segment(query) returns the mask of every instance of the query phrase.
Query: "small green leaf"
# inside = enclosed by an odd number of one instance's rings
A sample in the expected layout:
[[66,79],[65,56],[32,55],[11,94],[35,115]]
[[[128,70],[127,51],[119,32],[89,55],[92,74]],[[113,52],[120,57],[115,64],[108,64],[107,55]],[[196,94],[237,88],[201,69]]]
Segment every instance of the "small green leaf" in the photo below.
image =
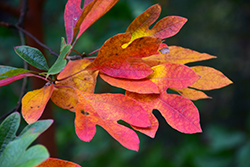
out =
[[7,66],[0,66],[0,75],[6,72],[11,70],[16,69],[15,67]]
[[46,60],[43,54],[37,49],[32,47],[26,46],[17,46],[16,48],[15,46],[15,51],[22,59],[26,61],[33,66],[37,68],[42,70],[46,70],[46,72],[49,68],[47,64]]
[[20,68],[15,68],[17,69],[10,70],[0,75],[0,80],[1,80],[12,77],[18,75],[25,73],[33,73],[35,72],[24,69]]
[[64,37],[61,37],[61,41],[60,54],[64,48],[66,44],[65,39]]
[[26,131],[21,137],[16,139],[8,144],[7,146],[0,157],[0,166],[3,167],[32,167],[37,165],[49,158],[49,154],[45,147],[41,145],[37,145],[33,146],[28,149],[26,148],[38,137],[39,133],[34,133],[32,128],[31,130]]
[[19,113],[15,112],[9,116],[1,123],[0,128],[0,156],[5,148],[8,144],[10,142],[16,138],[16,133],[20,123],[20,117]]
[[57,60],[56,61],[49,70],[47,74],[47,78],[50,75],[56,74],[60,72],[66,65],[66,61],[67,62],[65,58],[65,57],[70,50],[71,49],[71,45],[66,45],[62,50]]

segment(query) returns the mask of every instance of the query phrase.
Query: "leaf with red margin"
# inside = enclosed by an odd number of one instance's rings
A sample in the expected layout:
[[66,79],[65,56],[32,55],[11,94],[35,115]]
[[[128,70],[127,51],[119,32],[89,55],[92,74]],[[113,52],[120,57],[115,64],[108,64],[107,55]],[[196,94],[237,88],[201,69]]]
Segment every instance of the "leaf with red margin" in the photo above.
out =
[[47,103],[50,98],[54,88],[54,85],[52,84],[48,86],[46,84],[43,88],[31,91],[25,94],[23,98],[22,99],[22,113],[23,117],[28,124],[34,123],[35,122],[39,119],[42,114]]
[[[32,71],[20,68],[17,68],[15,69],[8,70],[0,75],[0,86],[4,86],[9,84],[15,81],[23,78],[26,77],[35,76],[33,77],[43,78],[41,77],[40,76],[35,74],[37,72],[33,71]],[[3,68],[4,68],[4,66],[0,66]],[[9,68],[8,66],[7,68]]]
[[166,63],[168,64],[164,64],[152,67],[152,68],[154,71],[148,78],[156,84],[161,90],[165,91],[170,87],[180,89],[185,88],[191,85],[195,82],[201,77],[195,73],[192,69],[187,66],[179,64],[171,63]]
[[188,99],[178,95],[172,94],[168,94],[164,91],[159,95],[143,95],[129,92],[125,92],[127,96],[131,97],[139,102],[144,106],[144,105],[149,106],[149,108],[153,107],[154,109],[158,109],[169,125],[173,128],[183,133],[197,133],[202,131],[199,122],[199,114],[198,110],[192,102]]
[[204,66],[194,66],[196,67],[191,67],[197,74],[201,76],[202,77],[193,84],[190,87],[202,90],[209,90],[221,88],[226,86],[233,83],[232,82],[232,81],[227,78],[223,73],[213,68]]
[[83,91],[89,93],[93,93],[95,88],[97,75],[98,75],[98,71],[88,71],[84,70],[86,66],[88,66],[91,62],[90,60],[84,59],[80,59],[82,60],[69,61],[69,62],[64,69],[57,77],[57,81],[55,81],[55,88],[51,97],[51,99],[55,104],[64,109],[69,109],[67,110],[74,111],[74,106],[78,103],[78,99],[77,95],[72,87]]
[[164,64],[169,62],[172,63],[186,64],[187,63],[205,60],[216,58],[216,56],[212,56],[208,54],[204,53],[200,53],[196,51],[178,46],[169,46],[169,53],[152,55],[152,56],[144,58],[143,59],[144,62],[151,66],[155,66],[160,64]]
[[181,89],[169,88],[177,92],[182,96],[191,100],[196,101],[194,100],[205,99],[209,99],[207,98],[211,99],[211,97],[207,96],[204,92],[189,88],[185,88]]
[[117,87],[122,88],[129,91],[143,94],[147,94],[154,93],[158,94],[159,92],[158,87],[150,80],[146,78],[145,79],[137,80],[133,80],[117,78],[111,77],[105,74],[101,73],[98,75],[106,82],[113,86]]
[[171,37],[178,33],[182,26],[186,23],[187,19],[179,16],[168,16],[164,18],[157,22],[151,30],[150,31],[149,26],[153,24],[157,19],[160,15],[161,9],[160,5],[156,4],[157,5],[154,5],[149,8],[135,19],[129,26],[126,31],[126,32],[130,32],[132,33],[132,37],[129,43],[125,44],[124,47],[134,40],[141,37],[148,36],[154,36],[154,37],[162,39]]
[[118,1],[119,0],[94,0],[86,6],[86,10],[88,7],[89,6],[91,6],[86,13],[85,15],[83,11],[83,14],[81,16],[82,22],[80,26],[80,28],[79,32],[77,36],[77,40],[81,35],[82,33],[96,21],[111,9]]
[[86,67],[90,70],[99,70],[104,73],[110,76],[119,78],[130,79],[142,79],[146,77],[152,73],[152,69],[141,61],[141,57],[146,57],[156,53],[160,45],[161,40],[153,37],[147,37],[139,38],[135,40],[127,47],[123,49],[122,45],[130,40],[132,34],[128,33],[122,33],[124,34],[119,34],[107,40],[101,48],[99,52],[97,57],[90,66]]
[[48,158],[48,159],[37,166],[35,167],[81,167],[81,166],[72,162],[67,161],[55,158]]
[[144,109],[142,108],[138,102],[128,97],[121,94],[86,94],[84,91],[76,90],[79,98],[79,102],[75,108],[76,112],[75,125],[75,129],[77,134],[80,139],[87,142],[92,139],[96,132],[96,125],[102,126],[108,133],[125,147],[129,149],[138,151],[139,147],[139,140],[137,134],[132,130],[124,126],[117,123],[118,120],[122,120],[132,125],[139,127],[150,127],[150,122],[148,116]]

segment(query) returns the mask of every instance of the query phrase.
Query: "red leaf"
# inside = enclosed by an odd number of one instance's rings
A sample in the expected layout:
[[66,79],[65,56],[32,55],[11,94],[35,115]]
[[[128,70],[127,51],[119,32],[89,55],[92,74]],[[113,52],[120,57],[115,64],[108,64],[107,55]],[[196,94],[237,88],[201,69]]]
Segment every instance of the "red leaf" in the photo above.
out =
[[104,73],[110,76],[119,78],[132,79],[143,79],[149,75],[153,72],[151,68],[140,60],[142,57],[146,57],[156,53],[162,40],[152,37],[147,37],[139,38],[135,40],[126,48],[122,48],[122,45],[130,40],[131,35],[128,33],[123,34],[119,34],[107,40],[101,48],[96,59],[94,61],[88,68],[90,70],[99,70]]
[[191,85],[200,78],[192,69],[184,65],[172,63],[166,63],[168,64],[164,64],[152,67],[152,68],[154,71],[148,78],[152,81],[160,88],[165,91],[166,91],[166,89],[170,87],[179,89],[187,87]]
[[159,93],[158,87],[150,80],[146,78],[145,79],[137,80],[130,80],[126,79],[114,78],[104,74],[100,73],[100,77],[105,81],[113,86],[119,87],[129,91],[143,94],[157,93],[155,94]]
[[174,94],[168,94],[165,92],[161,92],[161,94],[157,96],[158,95],[142,95],[134,93],[128,92],[125,94],[133,98],[139,102],[143,105],[149,106],[149,108],[151,108],[158,109],[169,125],[173,128],[181,132],[186,133],[195,133],[200,132],[202,131],[200,127],[199,120],[199,114],[197,109],[194,104],[190,100]]
[[67,161],[55,158],[50,158],[48,159],[37,166],[38,167],[81,167],[81,166],[72,162]]
[[23,117],[28,124],[34,123],[35,122],[39,119],[42,114],[47,103],[50,98],[54,88],[54,85],[52,84],[48,86],[44,86],[43,88],[31,91],[25,94],[23,98],[22,99],[22,113]]
[[148,119],[148,116],[144,109],[140,106],[138,102],[128,97],[121,94],[101,94],[97,95],[93,94],[87,94],[79,90],[76,90],[79,98],[79,102],[76,107],[76,113],[75,126],[78,137],[82,140],[86,141],[90,141],[93,137],[96,131],[96,125],[102,126],[106,131],[126,148],[134,150],[138,150],[139,146],[139,140],[135,132],[128,128],[117,123],[118,120],[123,120],[128,123],[135,126],[142,127],[149,127],[150,123]]

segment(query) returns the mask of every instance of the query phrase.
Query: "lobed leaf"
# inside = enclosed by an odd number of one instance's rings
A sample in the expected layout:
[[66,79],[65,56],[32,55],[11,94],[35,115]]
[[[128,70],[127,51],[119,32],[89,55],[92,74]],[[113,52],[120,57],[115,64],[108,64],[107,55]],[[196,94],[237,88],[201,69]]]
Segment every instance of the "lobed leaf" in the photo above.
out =
[[22,113],[23,117],[28,124],[30,124],[37,121],[40,117],[42,114],[47,103],[50,98],[54,88],[54,85],[52,84],[50,85],[45,85],[43,88],[31,91],[25,94],[23,98],[22,99]]
[[168,47],[170,51],[167,53],[163,54],[159,54],[153,55],[149,57],[143,58],[143,61],[149,65],[151,66],[155,66],[161,64],[169,63],[173,63],[186,64],[187,63],[199,61],[211,59],[216,57],[205,53],[201,53],[194,51],[190,49],[184,48],[177,46],[170,46]]
[[191,67],[197,74],[201,76],[202,77],[193,84],[190,87],[202,90],[209,90],[221,88],[226,86],[232,83],[232,81],[227,78],[224,74],[219,71],[214,69],[214,68],[202,66],[194,66],[196,67]]
[[156,4],[157,5],[154,5],[149,8],[135,19],[129,26],[126,31],[132,33],[132,37],[129,43],[126,44],[122,47],[125,47],[131,43],[135,39],[147,36],[153,36],[161,39],[168,38],[178,33],[182,26],[186,23],[187,19],[179,16],[169,16],[162,19],[156,23],[154,27],[150,30],[149,27],[151,25],[156,21],[160,14],[161,10],[161,9],[160,5]]
[[26,148],[38,137],[39,133],[34,133],[32,129],[30,129],[30,130],[26,132],[20,137],[9,143],[5,149],[0,157],[0,166],[3,167],[17,166],[20,167],[32,167],[38,165],[49,157],[49,154],[45,147],[41,145],[37,145],[33,146],[28,149]]
[[20,122],[20,117],[19,113],[16,112],[10,115],[1,123],[0,128],[0,158],[4,150],[9,143],[16,138],[16,133],[18,129]]
[[211,97],[207,96],[204,92],[189,88],[183,88],[181,89],[169,88],[177,92],[182,96],[191,100],[207,99],[210,98],[211,100]]
[[55,86],[51,99],[55,104],[64,109],[69,109],[67,110],[74,111],[75,106],[78,102],[78,98],[74,88],[81,90],[88,93],[94,93],[95,86],[96,84],[96,80],[98,73],[98,71],[88,71],[84,70],[91,62],[92,61],[86,59],[82,59],[82,60],[69,61],[69,62],[64,69],[57,77],[57,81],[55,81],[56,86]]
[[110,76],[119,78],[130,79],[143,79],[149,75],[153,72],[151,68],[147,65],[141,61],[141,58],[149,56],[156,53],[160,45],[161,40],[153,37],[147,37],[139,38],[135,40],[126,48],[122,48],[122,45],[130,40],[131,36],[130,33],[122,33],[124,34],[119,34],[107,40],[101,48],[96,59],[86,68],[89,70],[99,70],[104,73]]
[[200,132],[202,131],[200,127],[199,120],[199,113],[197,109],[193,103],[190,100],[178,95],[172,94],[168,94],[162,91],[160,95],[143,95],[129,92],[125,92],[127,96],[131,97],[141,103],[141,105],[147,106],[150,108],[158,109],[169,125],[173,128],[181,132],[186,133],[195,133]]
[[62,50],[59,56],[55,62],[49,70],[48,69],[47,78],[50,75],[56,74],[60,72],[65,67],[67,62],[65,58],[68,53],[72,47],[70,46],[72,45],[66,45]]
[[166,63],[168,64],[164,64],[152,67],[152,68],[154,71],[148,78],[156,84],[160,89],[165,91],[170,87],[180,89],[185,88],[191,85],[201,77],[195,73],[192,69],[184,65],[172,63]]
[[148,119],[148,116],[144,109],[134,100],[121,94],[87,94],[81,91],[77,90],[77,93],[79,98],[79,102],[76,107],[76,113],[75,124],[76,132],[79,138],[84,141],[90,141],[93,137],[96,132],[96,125],[100,125],[113,137],[125,147],[132,150],[138,150],[139,146],[139,141],[138,137],[135,132],[128,128],[117,123],[118,120],[123,120],[128,123],[135,126],[142,127],[149,127],[150,123]]
[[22,79],[22,78],[31,76],[38,77],[40,78],[41,77],[35,74],[36,72],[20,68],[13,68],[11,71],[11,68],[7,67],[7,69],[3,67],[3,70],[1,71],[6,71],[6,72],[1,74],[0,77],[0,86],[4,86],[9,84],[17,80]]
[[133,92],[144,94],[157,93],[155,94],[159,93],[159,91],[157,85],[155,84],[150,80],[146,78],[145,79],[137,80],[133,80],[117,78],[111,77],[107,75],[100,73],[100,77],[106,82],[113,86],[125,89],[126,90]]
[[37,68],[42,70],[46,70],[46,72],[49,68],[47,64],[46,60],[44,56],[38,49],[28,46],[17,46],[16,48],[15,46],[15,51],[20,57],[31,65]]
[[72,162],[67,161],[55,158],[48,158],[48,159],[37,166],[38,167],[81,167],[81,166]]

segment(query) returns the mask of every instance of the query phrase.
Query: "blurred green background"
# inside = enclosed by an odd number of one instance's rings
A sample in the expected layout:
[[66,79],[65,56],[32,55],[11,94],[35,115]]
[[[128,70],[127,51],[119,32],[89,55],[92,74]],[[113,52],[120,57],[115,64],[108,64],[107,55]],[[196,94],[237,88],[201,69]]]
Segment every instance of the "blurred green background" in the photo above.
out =
[[[188,21],[177,35],[165,40],[168,45],[176,45],[217,56],[217,59],[194,63],[188,65],[204,65],[213,67],[223,72],[234,84],[221,89],[205,92],[214,99],[194,101],[200,112],[201,125],[204,133],[198,134],[183,134],[173,129],[167,124],[158,111],[153,111],[161,123],[154,140],[142,134],[138,133],[141,142],[139,152],[130,151],[123,147],[101,128],[97,126],[97,133],[91,142],[85,143],[76,136],[73,123],[74,113],[59,108],[54,105],[54,111],[56,130],[56,136],[58,152],[58,158],[72,161],[86,167],[106,166],[111,167],[143,166],[174,167],[250,167],[250,93],[249,89],[250,77],[250,1],[244,0],[198,0],[120,0],[112,9],[85,32],[77,43],[76,51],[89,53],[100,47],[106,39],[118,33],[124,32],[133,19],[153,4],[158,3],[162,6],[161,18],[168,15],[176,15],[186,17]],[[43,15],[45,43],[55,51],[59,51],[61,37],[65,35],[63,13],[66,0],[57,1],[46,0]],[[22,60],[15,54],[13,47],[21,44],[17,31],[0,26],[0,64],[13,66],[22,67]],[[15,106],[18,99],[22,81],[16,82],[0,88],[0,94],[1,116]],[[96,92],[123,92],[119,89],[113,88],[99,80]],[[0,20],[15,23],[15,19],[0,11]],[[10,5],[18,6],[20,0],[13,0],[6,2]],[[48,53],[49,60],[51,65],[55,58]]]

